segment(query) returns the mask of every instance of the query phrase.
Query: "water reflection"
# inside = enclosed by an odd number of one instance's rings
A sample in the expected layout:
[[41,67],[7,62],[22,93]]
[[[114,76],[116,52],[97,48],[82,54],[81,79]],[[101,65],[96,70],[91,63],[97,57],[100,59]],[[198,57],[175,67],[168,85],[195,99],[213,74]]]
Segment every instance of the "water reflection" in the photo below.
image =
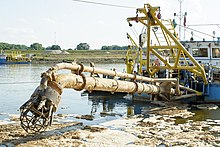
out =
[[99,92],[97,96],[97,92],[95,95],[92,95],[88,94],[88,100],[92,102],[91,113],[93,115],[98,112],[98,108],[100,113],[100,114],[113,115],[120,115],[120,116],[124,115],[129,116],[143,113],[146,109],[150,110],[152,107],[156,107],[150,103],[144,102],[133,101],[131,97],[129,98],[124,98],[128,96],[123,93],[121,94],[116,94],[112,95],[111,93],[105,92],[104,93],[100,92]]
[[175,123],[177,124],[181,124],[185,123],[190,120],[195,121],[204,121],[208,119],[218,120],[220,119],[219,112],[220,114],[220,109],[212,110],[200,110],[193,108],[190,110],[188,110],[194,113],[196,114],[192,117],[186,119],[180,118],[176,118],[176,119]]

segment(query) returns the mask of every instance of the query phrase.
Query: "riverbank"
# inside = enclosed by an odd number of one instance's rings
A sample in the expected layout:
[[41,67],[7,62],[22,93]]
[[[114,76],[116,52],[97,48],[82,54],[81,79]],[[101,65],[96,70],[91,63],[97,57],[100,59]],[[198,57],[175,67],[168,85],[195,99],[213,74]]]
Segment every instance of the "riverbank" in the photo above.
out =
[[[65,54],[62,53],[58,54],[54,51],[48,52],[50,51],[33,50],[29,50],[27,51],[21,50],[21,54],[25,55],[28,54],[32,56],[32,63],[38,63],[36,64],[43,63],[52,63],[67,62],[71,62],[76,61],[74,62],[89,63],[91,62],[96,63],[124,63],[124,62],[126,51],[122,50],[111,50],[107,51],[103,50],[71,50],[65,51]],[[11,51],[9,50],[4,52],[7,54],[10,54]]]
[[[19,125],[18,119],[15,115],[11,120],[15,123],[11,124],[0,125],[0,130],[1,146],[23,146],[27,147],[34,146],[50,147],[57,146],[79,146],[83,147],[85,146],[92,147],[104,146],[102,147],[121,146],[135,147],[144,146],[214,146],[220,146],[220,120],[216,120],[194,121],[190,120],[180,124],[176,123],[176,118],[183,118],[185,119],[193,116],[194,114],[188,111],[186,106],[181,106],[179,107],[174,106],[162,107],[153,110],[142,115],[136,115],[103,122],[96,125],[87,125],[77,122],[60,123],[56,122],[44,132],[36,134],[27,134]],[[62,117],[66,117],[63,114]]]

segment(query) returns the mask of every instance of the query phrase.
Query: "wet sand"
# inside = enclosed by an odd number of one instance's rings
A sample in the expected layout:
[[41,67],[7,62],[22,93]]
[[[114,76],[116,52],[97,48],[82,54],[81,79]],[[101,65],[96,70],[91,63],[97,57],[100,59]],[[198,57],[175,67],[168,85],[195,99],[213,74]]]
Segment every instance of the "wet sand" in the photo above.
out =
[[152,112],[145,115],[137,115],[130,117],[125,117],[118,119],[109,121],[93,126],[87,126],[79,122],[71,122],[59,124],[54,122],[46,131],[35,134],[28,134],[20,127],[18,118],[11,118],[16,123],[12,124],[4,124],[0,125],[0,139],[1,147],[6,146],[20,146],[24,147],[39,146],[44,147],[65,146],[96,147],[103,146],[101,147],[124,146],[132,147],[147,146],[220,146],[220,120],[214,120],[198,121],[194,122],[190,120],[182,124],[175,124],[176,118],[185,118],[190,117],[194,114],[185,109],[174,107],[153,109]]

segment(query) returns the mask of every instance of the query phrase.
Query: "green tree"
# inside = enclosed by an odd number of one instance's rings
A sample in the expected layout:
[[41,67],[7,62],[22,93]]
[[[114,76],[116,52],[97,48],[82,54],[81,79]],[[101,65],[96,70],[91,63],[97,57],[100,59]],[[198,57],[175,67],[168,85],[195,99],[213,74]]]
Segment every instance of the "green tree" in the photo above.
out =
[[3,50],[9,50],[10,48],[10,44],[2,42],[0,44],[0,49]]
[[85,43],[81,43],[77,45],[76,49],[79,50],[89,50],[90,48],[89,44]]
[[108,46],[102,46],[101,50],[110,50],[110,47]]
[[28,46],[24,45],[15,44],[11,44],[2,42],[0,42],[0,50],[13,50],[11,49],[18,50],[27,50],[28,48]]
[[33,50],[44,50],[44,46],[43,48],[42,44],[38,43],[34,43],[30,45],[30,48]]
[[51,50],[51,46],[49,46],[44,49],[48,50]]
[[123,46],[114,45],[110,46],[102,46],[101,50],[127,50],[127,46]]
[[49,46],[45,49],[48,50],[61,50],[61,47],[58,45],[51,45],[53,46]]
[[61,50],[61,47],[58,45],[52,45],[51,50]]
[[121,47],[117,45],[113,45],[112,48],[112,50],[121,50]]

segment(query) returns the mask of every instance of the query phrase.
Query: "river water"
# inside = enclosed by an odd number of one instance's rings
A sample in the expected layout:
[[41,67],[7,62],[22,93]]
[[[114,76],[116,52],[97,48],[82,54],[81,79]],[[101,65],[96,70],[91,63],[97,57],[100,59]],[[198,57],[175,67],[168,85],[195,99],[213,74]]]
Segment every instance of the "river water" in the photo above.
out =
[[[9,115],[13,114],[17,115],[20,113],[19,108],[23,103],[27,101],[37,86],[39,86],[40,78],[41,73],[47,70],[47,69],[53,65],[47,64],[13,64],[9,65],[0,65],[0,109],[0,121],[9,121]],[[109,112],[116,115],[116,117],[127,115],[127,113],[131,114],[132,113],[130,109],[134,107],[135,104],[132,101],[124,99],[121,97],[116,97],[112,96],[108,97],[88,97],[88,94],[83,94],[82,92],[76,91],[72,89],[64,89],[62,96],[61,102],[57,111],[56,114],[63,114],[78,115],[76,114],[84,115],[88,115],[93,114],[97,119],[102,111]],[[125,65],[121,64],[98,64],[95,66],[99,68],[110,69],[115,68],[119,71],[123,71]],[[140,110],[137,111],[140,112]]]
[[[112,96],[89,97],[88,95],[81,92],[76,91],[72,89],[64,89],[60,105],[56,114],[69,114],[69,116],[82,115],[88,115],[92,114],[95,118],[93,122],[116,118],[129,115],[142,113],[142,110],[150,109],[153,106],[145,102],[136,102],[129,99],[124,99],[123,97],[110,95]],[[47,70],[52,65],[48,64],[16,64],[12,65],[0,65],[0,122],[8,122],[11,114],[19,115],[19,108],[24,102],[28,100],[30,96],[38,85],[41,79],[40,77],[41,73]],[[216,119],[220,119],[219,115],[220,111],[218,108],[217,110],[205,111],[195,110],[191,110],[196,113],[195,120]],[[111,69],[113,68],[120,69],[116,71],[124,71],[124,64],[97,64],[96,67],[107,69]],[[111,115],[106,117],[101,117],[100,112],[107,112]]]

